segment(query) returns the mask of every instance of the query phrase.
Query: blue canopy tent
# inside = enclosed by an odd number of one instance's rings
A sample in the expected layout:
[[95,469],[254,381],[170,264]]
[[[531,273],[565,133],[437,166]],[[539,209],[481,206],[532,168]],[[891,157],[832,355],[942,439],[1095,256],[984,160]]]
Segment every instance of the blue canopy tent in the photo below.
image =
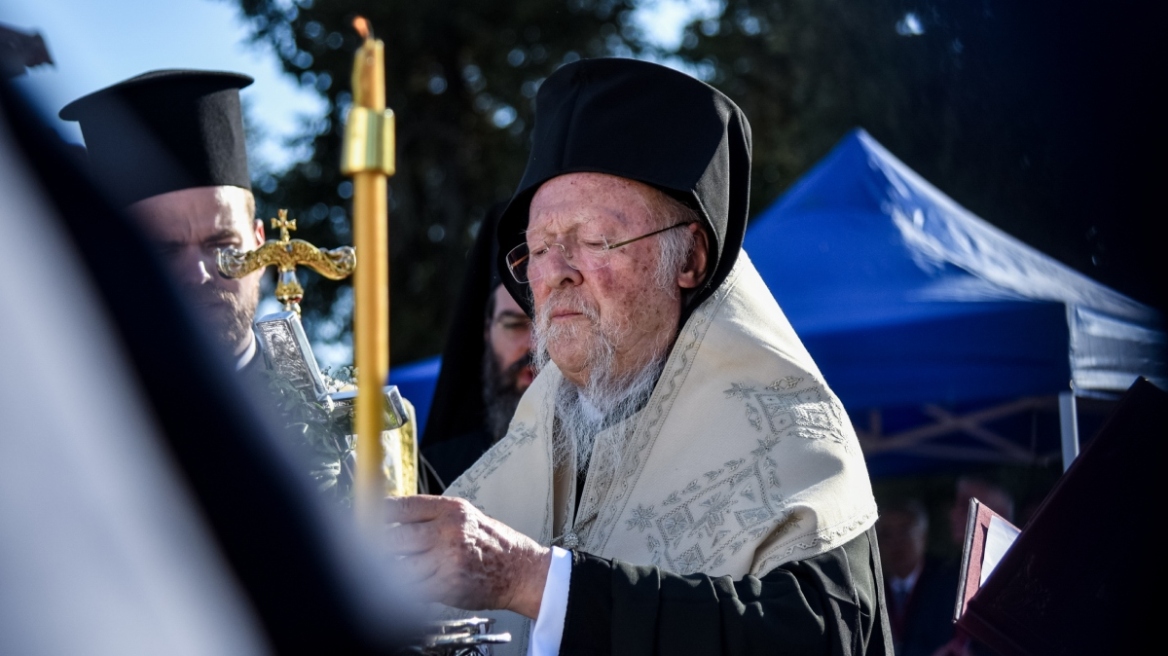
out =
[[[985,422],[1054,402],[1054,395],[1061,395],[1063,461],[1068,462],[1077,452],[1074,395],[1121,392],[1142,374],[1163,388],[1166,382],[1162,320],[1157,312],[1082,275],[1018,241],[970,213],[903,164],[863,130],[857,129],[749,226],[744,247],[819,366],[853,417],[874,473],[899,470],[880,456],[902,454],[1016,462],[1040,457],[1035,448],[985,428]],[[905,427],[891,435],[880,409],[921,408],[933,424]]]
[[397,385],[402,396],[413,404],[418,425],[417,434],[420,439],[427,421],[441,365],[441,356],[435,356],[426,359],[405,364],[393,366],[390,371],[387,384]]

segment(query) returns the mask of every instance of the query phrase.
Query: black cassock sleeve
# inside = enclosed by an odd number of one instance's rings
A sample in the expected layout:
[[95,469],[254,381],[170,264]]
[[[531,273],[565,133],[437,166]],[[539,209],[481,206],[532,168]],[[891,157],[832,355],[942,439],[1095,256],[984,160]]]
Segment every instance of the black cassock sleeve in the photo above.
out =
[[561,654],[616,655],[681,654],[811,654],[892,656],[879,559],[873,528],[844,545],[809,559],[784,565],[759,578],[748,576],[739,580],[701,575],[676,575],[651,566],[635,566],[619,561],[612,561],[575,551]]

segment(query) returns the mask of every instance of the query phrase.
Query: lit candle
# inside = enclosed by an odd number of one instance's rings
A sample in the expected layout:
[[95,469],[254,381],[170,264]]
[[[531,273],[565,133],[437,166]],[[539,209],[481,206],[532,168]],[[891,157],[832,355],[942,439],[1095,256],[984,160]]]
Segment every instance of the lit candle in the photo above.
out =
[[[375,166],[368,160],[353,169],[353,217],[355,246],[361,258],[354,275],[355,306],[354,311],[355,362],[359,375],[355,422],[357,438],[357,472],[355,504],[359,520],[368,527],[377,526],[381,502],[385,495],[386,480],[382,467],[384,452],[381,440],[384,402],[382,388],[388,375],[389,353],[389,276],[387,178],[386,171]],[[354,112],[349,117],[350,122],[366,121],[369,115],[357,107],[381,114],[385,108],[384,44],[373,37],[368,21],[358,17],[353,25],[365,39],[355,56],[352,83]],[[360,143],[347,144],[368,153],[375,149],[376,134],[365,133]]]
[[369,22],[361,16],[354,19],[354,27],[365,41],[355,54],[352,83],[353,105],[380,111],[385,109],[385,90],[384,45],[382,41],[374,38]]

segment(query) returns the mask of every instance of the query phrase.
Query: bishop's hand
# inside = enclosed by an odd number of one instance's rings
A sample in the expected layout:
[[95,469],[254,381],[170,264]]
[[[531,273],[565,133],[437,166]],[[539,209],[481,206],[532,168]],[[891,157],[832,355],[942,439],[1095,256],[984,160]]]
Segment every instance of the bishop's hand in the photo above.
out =
[[468,610],[504,609],[513,611],[533,619],[537,617],[548,570],[551,562],[551,551],[525,535],[487,516],[464,499],[420,495],[386,499],[386,529],[385,545],[389,554],[397,558],[403,572],[427,599]]

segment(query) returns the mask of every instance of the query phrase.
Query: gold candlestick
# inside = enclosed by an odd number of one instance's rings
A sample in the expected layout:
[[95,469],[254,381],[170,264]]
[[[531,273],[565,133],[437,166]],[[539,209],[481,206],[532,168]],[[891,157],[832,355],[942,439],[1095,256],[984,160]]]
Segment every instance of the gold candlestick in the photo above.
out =
[[394,174],[394,128],[392,112],[385,109],[384,43],[375,39],[366,19],[357,18],[353,25],[366,41],[356,52],[352,79],[353,102],[347,122],[341,172],[353,177],[353,218],[355,246],[362,255],[362,263],[354,274],[355,307],[354,312],[355,361],[359,375],[355,417],[357,437],[357,476],[354,502],[359,520],[366,526],[377,526],[380,516],[380,503],[386,492],[386,480],[382,467],[384,455],[380,434],[384,428],[382,388],[388,374],[389,356],[389,274],[387,176]]

